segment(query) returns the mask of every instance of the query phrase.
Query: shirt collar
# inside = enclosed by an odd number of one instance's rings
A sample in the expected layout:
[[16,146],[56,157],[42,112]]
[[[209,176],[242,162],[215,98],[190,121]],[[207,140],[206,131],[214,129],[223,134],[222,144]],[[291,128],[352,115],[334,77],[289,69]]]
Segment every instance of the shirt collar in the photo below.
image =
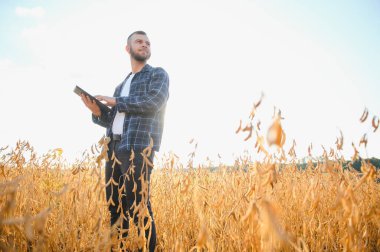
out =
[[144,72],[148,71],[152,68],[149,64],[145,64],[145,65],[140,72]]
[[[140,73],[149,71],[149,70],[153,67],[148,64],[145,64],[144,66],[140,71],[135,73],[135,75]],[[133,73],[131,72],[127,75],[129,76]]]

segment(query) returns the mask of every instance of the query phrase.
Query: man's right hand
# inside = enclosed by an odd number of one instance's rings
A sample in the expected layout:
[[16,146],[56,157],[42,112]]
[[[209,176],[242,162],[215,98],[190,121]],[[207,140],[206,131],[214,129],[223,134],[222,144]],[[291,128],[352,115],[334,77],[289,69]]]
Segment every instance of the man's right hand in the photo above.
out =
[[96,103],[96,102],[92,100],[87,96],[83,94],[81,94],[81,98],[84,103],[90,110],[93,114],[95,116],[99,117],[101,115],[101,111],[99,107]]

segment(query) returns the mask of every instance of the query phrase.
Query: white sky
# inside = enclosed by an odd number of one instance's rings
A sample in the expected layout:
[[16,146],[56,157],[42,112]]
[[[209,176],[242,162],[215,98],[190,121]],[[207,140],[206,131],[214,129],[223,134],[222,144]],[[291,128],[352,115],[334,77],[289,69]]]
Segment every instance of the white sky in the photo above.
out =
[[[152,44],[152,55],[149,65],[165,67],[170,77],[170,97],[167,108],[161,155],[170,151],[177,153],[185,164],[193,147],[188,141],[194,137],[198,143],[197,160],[204,160],[207,156],[216,161],[219,152],[223,162],[230,163],[246,149],[253,151],[255,139],[243,143],[244,135],[234,133],[241,119],[246,123],[252,105],[264,91],[265,97],[257,115],[262,122],[263,134],[270,124],[274,106],[280,108],[284,117],[283,124],[287,136],[286,151],[290,146],[293,138],[297,140],[297,156],[305,156],[308,144],[313,143],[315,155],[322,155],[321,145],[332,148],[341,128],[345,137],[344,151],[349,156],[353,154],[352,140],[357,146],[362,135],[368,133],[368,156],[380,156],[379,130],[372,134],[370,121],[374,115],[380,116],[380,103],[377,97],[379,92],[380,32],[379,4],[373,1],[329,3],[329,1],[285,4],[279,1],[264,2],[243,0],[231,1],[151,1],[84,1],[62,5],[55,1],[49,3],[36,0],[0,4],[2,9],[0,43],[0,102],[2,114],[0,128],[0,146],[14,145],[17,139],[29,140],[39,153],[58,147],[63,148],[66,158],[80,157],[82,151],[98,140],[106,130],[92,123],[89,111],[72,91],[76,84],[94,94],[112,95],[115,86],[123,80],[130,70],[129,56],[124,49],[127,35],[136,30],[143,30],[147,32]],[[371,112],[365,124],[358,123],[365,106]],[[364,148],[360,148],[361,154],[365,156]]]

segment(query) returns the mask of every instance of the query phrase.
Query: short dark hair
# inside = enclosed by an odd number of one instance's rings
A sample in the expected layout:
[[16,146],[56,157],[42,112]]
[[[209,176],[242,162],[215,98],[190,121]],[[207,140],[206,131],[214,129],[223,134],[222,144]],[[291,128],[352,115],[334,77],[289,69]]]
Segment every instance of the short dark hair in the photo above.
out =
[[148,36],[147,35],[144,31],[139,30],[141,31],[136,31],[130,34],[127,39],[127,43],[130,44],[130,40],[132,36],[136,34]]

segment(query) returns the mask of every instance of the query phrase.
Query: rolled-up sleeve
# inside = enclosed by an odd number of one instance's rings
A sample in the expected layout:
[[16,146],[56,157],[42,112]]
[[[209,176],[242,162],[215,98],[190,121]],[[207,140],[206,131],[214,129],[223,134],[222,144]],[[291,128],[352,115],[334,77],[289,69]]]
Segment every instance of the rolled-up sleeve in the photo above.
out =
[[92,120],[94,123],[106,128],[108,128],[111,124],[112,119],[111,114],[112,113],[106,113],[102,112],[102,114],[98,117],[93,114],[92,115]]

